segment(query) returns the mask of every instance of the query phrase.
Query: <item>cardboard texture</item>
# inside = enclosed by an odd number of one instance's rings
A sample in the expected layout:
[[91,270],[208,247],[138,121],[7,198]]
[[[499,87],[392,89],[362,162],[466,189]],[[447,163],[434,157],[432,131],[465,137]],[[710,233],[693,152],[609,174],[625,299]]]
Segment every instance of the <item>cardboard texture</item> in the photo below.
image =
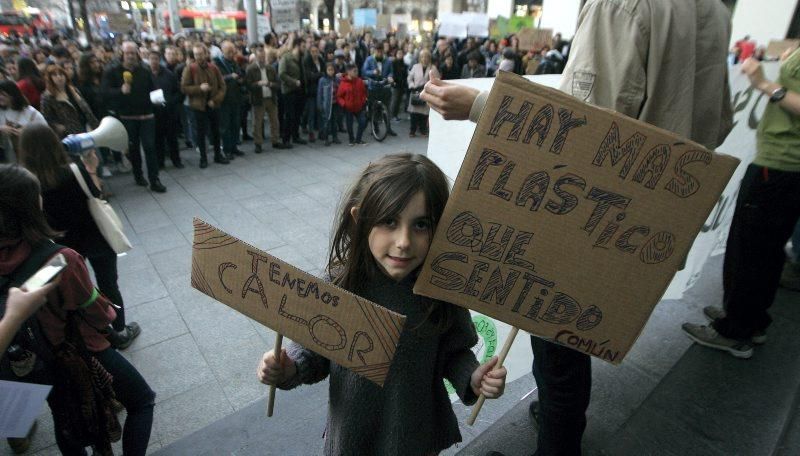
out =
[[783,53],[788,49],[794,50],[800,47],[800,39],[787,39],[783,40],[771,40],[768,45],[764,55],[768,58],[773,59],[780,58]]
[[389,369],[406,318],[352,294],[302,271],[196,218],[194,218],[191,283],[194,288],[325,357],[382,386]]
[[351,32],[352,28],[351,24],[349,20],[350,19],[339,19],[338,22],[339,26],[339,30],[338,30],[340,35],[347,35]]
[[519,41],[519,49],[523,51],[528,51],[532,49],[540,50],[544,45],[551,46],[553,34],[553,29],[523,28],[517,34]]
[[593,107],[556,90],[541,86],[502,71],[492,87],[414,291],[420,294],[466,307],[566,346],[618,365],[624,359],[687,253],[693,241],[740,160],[715,153],[671,133],[608,110]]

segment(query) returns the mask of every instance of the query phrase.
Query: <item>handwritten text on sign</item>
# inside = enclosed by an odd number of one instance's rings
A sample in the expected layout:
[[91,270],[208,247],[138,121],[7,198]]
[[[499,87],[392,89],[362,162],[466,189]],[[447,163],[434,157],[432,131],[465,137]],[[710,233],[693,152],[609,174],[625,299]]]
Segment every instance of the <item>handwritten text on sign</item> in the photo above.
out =
[[382,386],[387,374],[406,318],[323,281],[247,244],[198,219],[194,219],[194,232],[191,281],[194,288],[348,369]]
[[492,88],[414,292],[464,306],[613,363],[619,363],[632,345],[680,264],[739,160],[714,153],[670,133],[610,111],[598,109],[559,92],[503,72]]

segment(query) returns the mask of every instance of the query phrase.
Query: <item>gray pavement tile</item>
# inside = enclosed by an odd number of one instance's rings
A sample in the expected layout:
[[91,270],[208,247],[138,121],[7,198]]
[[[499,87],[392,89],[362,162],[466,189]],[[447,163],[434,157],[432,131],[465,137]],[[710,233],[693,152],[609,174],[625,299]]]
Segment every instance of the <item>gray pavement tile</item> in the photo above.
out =
[[187,242],[185,245],[150,255],[150,261],[162,279],[167,279],[176,276],[186,275],[191,273],[191,255],[192,253],[190,244]]
[[[49,455],[61,455],[55,443],[54,426],[53,427],[52,416],[49,407],[45,404],[37,419],[37,429],[33,435],[30,448],[26,454]],[[3,443],[0,443],[0,456],[10,456],[14,454],[5,442],[5,439],[0,439]]]
[[126,312],[126,321],[136,321],[142,329],[141,334],[125,352],[134,352],[182,335],[189,332],[179,312],[170,298],[163,298],[134,307]]
[[250,340],[257,335],[252,325],[250,325],[248,317],[221,303],[214,301],[208,302],[176,305],[187,326],[191,332],[199,348],[205,352],[212,351],[220,348],[226,343],[233,343],[244,340]]
[[151,270],[153,266],[147,253],[141,244],[139,246],[135,246],[123,255],[118,257],[118,275],[124,275],[129,274],[144,270]]
[[237,174],[231,174],[212,179],[213,184],[221,188],[231,197],[235,199],[239,199],[248,198],[257,195],[262,194],[263,190],[257,187]]
[[173,397],[191,390],[208,383],[217,381],[212,370],[205,361],[191,334],[185,334],[130,353],[123,351],[124,356],[134,365],[157,395],[156,402],[156,415],[160,414],[158,405]]
[[233,410],[222,389],[216,381],[212,380],[196,386],[159,403],[156,406],[154,418],[154,436],[163,447],[186,435],[196,431],[233,412]]
[[164,211],[159,207],[157,209],[146,211],[138,210],[126,211],[126,215],[130,221],[131,226],[136,233],[140,233],[172,225],[172,222]]
[[133,272],[129,274],[120,275],[118,282],[125,304],[125,308],[130,308],[140,304],[162,298],[167,296],[167,292],[157,272],[153,269],[146,269]]
[[146,252],[150,255],[183,246],[188,248],[189,244],[180,231],[173,224],[157,229],[139,233],[139,237]]
[[[54,444],[45,448],[38,450],[30,449],[27,454],[31,454],[31,456],[61,456],[62,454],[59,450],[57,446]],[[9,450],[11,449],[7,447],[0,451],[0,455],[11,455],[15,454]],[[36,451],[32,453],[31,451]]]
[[264,344],[263,339],[253,330],[252,335],[244,339],[230,339],[216,340],[213,346],[199,346],[207,362],[214,371],[224,392],[226,397],[236,411],[267,395],[268,386],[261,384],[256,377],[256,367],[264,352],[272,348],[274,344]]

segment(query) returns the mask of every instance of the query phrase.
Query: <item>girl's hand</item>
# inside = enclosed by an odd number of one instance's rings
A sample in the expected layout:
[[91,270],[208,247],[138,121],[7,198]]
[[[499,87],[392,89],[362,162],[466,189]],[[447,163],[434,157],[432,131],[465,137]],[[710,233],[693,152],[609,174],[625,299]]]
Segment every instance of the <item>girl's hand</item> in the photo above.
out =
[[488,399],[494,399],[499,398],[504,393],[505,381],[507,375],[507,371],[505,367],[495,368],[499,358],[495,356],[475,370],[472,375],[470,384],[473,391],[476,395],[482,394]]
[[4,319],[7,319],[16,325],[20,325],[37,311],[41,305],[45,303],[47,294],[59,285],[60,276],[50,283],[36,290],[32,291],[23,290],[15,287],[10,288],[8,294]]
[[259,363],[257,374],[260,382],[265,384],[274,385],[283,383],[293,378],[297,373],[296,363],[289,357],[285,349],[281,349],[280,359],[277,359],[273,349],[265,353]]

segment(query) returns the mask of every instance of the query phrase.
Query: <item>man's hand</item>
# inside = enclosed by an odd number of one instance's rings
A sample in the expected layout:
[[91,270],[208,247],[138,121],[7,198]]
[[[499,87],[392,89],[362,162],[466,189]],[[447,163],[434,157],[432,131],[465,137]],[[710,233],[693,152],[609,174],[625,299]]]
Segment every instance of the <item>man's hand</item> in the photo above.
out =
[[456,84],[445,82],[437,78],[431,78],[420,95],[421,100],[428,102],[429,106],[441,114],[445,120],[465,120],[469,118],[470,111],[473,103],[480,93],[478,89],[468,87]]
[[202,83],[200,86],[201,91],[206,92],[210,91],[210,85],[207,83]]
[[216,106],[213,100],[209,100],[207,104],[209,108],[210,108],[214,109]]
[[131,90],[131,85],[128,83],[123,83],[123,85],[121,87],[121,92],[124,94],[130,94]]

